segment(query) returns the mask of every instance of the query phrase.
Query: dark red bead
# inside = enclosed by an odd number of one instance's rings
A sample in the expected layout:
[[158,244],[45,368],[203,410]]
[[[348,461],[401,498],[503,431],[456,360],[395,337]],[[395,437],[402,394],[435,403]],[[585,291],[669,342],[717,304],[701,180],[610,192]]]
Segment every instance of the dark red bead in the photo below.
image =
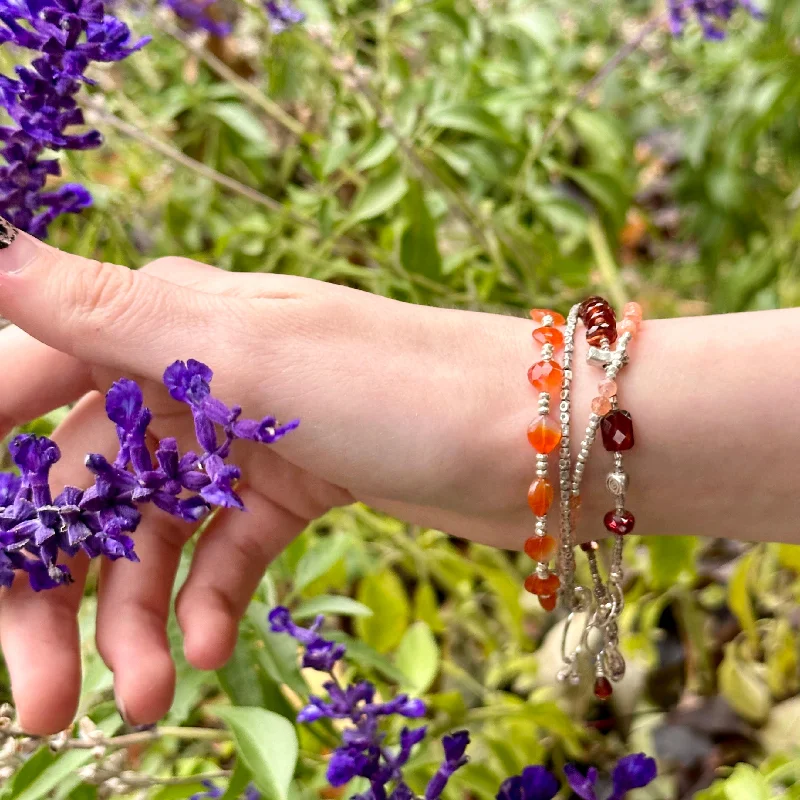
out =
[[607,512],[604,518],[605,527],[611,532],[618,535],[624,535],[633,531],[635,524],[635,518],[633,514],[626,509],[616,510],[617,509]]
[[619,452],[631,449],[635,444],[632,418],[629,412],[622,410],[613,410],[602,419],[600,425],[604,449],[610,452]]
[[603,298],[599,296],[591,296],[582,302],[579,308],[578,315],[581,320],[584,320],[585,316],[593,309],[600,307],[606,307],[610,308],[610,304]]
[[609,679],[604,676],[599,676],[594,683],[594,693],[597,698],[604,701],[610,698],[613,693],[613,688]]
[[609,344],[613,344],[617,338],[617,334],[616,323],[607,320],[603,320],[590,325],[587,329],[586,338],[590,345],[597,346],[601,346],[604,340],[608,340]]

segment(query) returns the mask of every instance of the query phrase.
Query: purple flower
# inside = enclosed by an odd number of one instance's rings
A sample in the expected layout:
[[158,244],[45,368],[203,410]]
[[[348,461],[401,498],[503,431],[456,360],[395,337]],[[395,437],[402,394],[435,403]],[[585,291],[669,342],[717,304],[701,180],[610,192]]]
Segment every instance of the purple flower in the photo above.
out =
[[503,782],[497,795],[497,800],[552,800],[559,792],[559,782],[544,766],[527,766],[520,775],[509,778]]
[[458,731],[444,737],[442,741],[445,755],[444,760],[438,770],[428,783],[425,792],[425,800],[439,800],[449,780],[455,772],[468,762],[465,752],[470,740],[468,731]]
[[[218,787],[212,782],[204,779],[201,783],[207,791],[194,794],[190,796],[189,800],[216,800],[225,794],[224,790]],[[261,800],[261,795],[257,788],[252,784],[246,787],[244,794],[241,796],[241,800]]]
[[274,34],[280,33],[295,25],[305,21],[305,14],[295,7],[292,0],[266,0],[264,5],[270,24],[271,29]]
[[49,177],[60,175],[59,160],[43,157],[47,150],[82,150],[99,147],[103,139],[97,130],[71,134],[72,127],[84,125],[84,117],[75,99],[83,84],[92,82],[84,75],[92,62],[112,62],[122,60],[146,44],[148,39],[132,42],[130,30],[119,20],[105,13],[105,4],[99,0],[5,0],[0,6],[0,45],[9,44],[35,52],[30,66],[17,66],[15,78],[0,75],[0,101],[13,125],[0,128],[0,152],[6,164],[0,168],[0,208],[10,222],[36,236],[45,237],[49,224],[60,214],[78,212],[92,203],[91,196],[81,185],[65,184],[53,191],[45,191]]
[[0,507],[4,507],[12,505],[21,487],[21,482],[20,477],[12,473],[0,472]]
[[231,33],[231,25],[217,20],[208,12],[215,8],[215,0],[161,0],[164,4],[172,10],[177,16],[197,29],[204,30],[214,36],[223,37]]
[[743,9],[756,19],[764,19],[764,15],[757,7],[752,0],[667,0],[669,23],[673,35],[680,36],[683,32],[687,20],[690,15],[694,15],[700,25],[705,37],[710,40],[721,40],[725,38],[725,31],[718,23],[727,23],[738,8]]
[[[623,800],[629,791],[647,786],[656,778],[657,768],[655,760],[642,753],[622,757],[612,771],[612,791],[607,800]],[[598,777],[597,769],[590,768],[585,776],[573,765],[569,764],[563,769],[569,785],[575,794],[582,800],[599,800],[596,794],[595,789]]]

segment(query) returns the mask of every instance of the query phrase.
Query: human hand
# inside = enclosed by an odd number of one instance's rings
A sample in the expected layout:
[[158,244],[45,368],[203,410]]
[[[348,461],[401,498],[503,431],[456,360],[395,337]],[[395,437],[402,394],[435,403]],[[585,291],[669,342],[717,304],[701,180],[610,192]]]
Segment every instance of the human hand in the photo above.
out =
[[[199,358],[215,369],[214,391],[221,399],[241,404],[247,416],[301,417],[300,429],[270,449],[238,442],[233,456],[244,475],[240,492],[250,513],[219,512],[201,538],[176,608],[188,661],[202,670],[220,667],[233,652],[238,622],[269,561],[311,521],[333,506],[359,500],[407,520],[496,545],[512,547],[522,542],[530,514],[524,497],[533,459],[522,435],[531,412],[530,388],[523,379],[530,357],[529,324],[512,318],[408,305],[347,288],[291,276],[228,273],[184,259],[161,259],[139,272],[65,255],[23,235],[0,258],[0,313],[18,325],[0,332],[0,358],[17,368],[0,401],[1,432],[64,404],[79,401],[54,436],[64,455],[53,471],[53,485],[86,485],[89,477],[81,462],[86,451],[114,454],[117,440],[106,419],[101,392],[122,375],[140,380],[154,417],[151,429],[156,436],[175,436],[184,449],[195,443],[191,417],[159,384],[165,367],[175,359]],[[130,723],[153,723],[170,708],[175,677],[166,639],[166,621],[180,550],[195,529],[147,506],[135,540],[141,563],[105,562],[101,565],[97,626],[98,650],[114,674],[116,697]],[[0,607],[0,642],[7,661],[21,725],[31,733],[54,733],[72,721],[81,682],[76,618],[88,565],[80,556],[70,564],[76,583],[35,595],[23,580],[4,593]]]

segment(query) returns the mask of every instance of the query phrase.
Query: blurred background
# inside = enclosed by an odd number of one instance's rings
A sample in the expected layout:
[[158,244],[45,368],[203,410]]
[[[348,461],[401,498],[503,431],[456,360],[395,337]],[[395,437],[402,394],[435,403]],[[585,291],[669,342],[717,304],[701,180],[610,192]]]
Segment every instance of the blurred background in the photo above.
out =
[[[107,136],[104,149],[64,156],[65,175],[92,190],[95,206],[52,225],[49,241],[77,253],[136,267],[162,255],[181,254],[231,270],[282,272],[336,282],[410,302],[522,315],[533,305],[562,310],[596,289],[616,304],[636,298],[649,316],[692,315],[800,305],[800,3],[772,0],[764,22],[738,10],[721,41],[708,41],[693,20],[676,39],[666,23],[662,0],[371,0],[299,0],[307,22],[274,36],[258,3],[220,0],[215,8],[236,27],[225,38],[201,35],[165,8],[117,4],[121,17],[154,42],[125,62],[96,72],[84,99],[93,123]],[[798,614],[800,547],[710,541],[690,527],[669,538],[627,537],[627,605],[621,628],[630,673],[607,706],[555,684],[561,624],[522,591],[524,557],[458,541],[440,532],[414,528],[359,506],[335,511],[306,531],[271,568],[245,621],[235,659],[219,673],[198,673],[184,664],[176,624],[170,623],[181,677],[167,725],[214,729],[218,723],[206,708],[227,696],[234,705],[260,705],[293,717],[292,697],[306,686],[290,646],[266,630],[265,609],[279,600],[307,615],[325,611],[363,670],[381,686],[397,684],[429,701],[435,733],[466,726],[473,734],[472,762],[453,779],[450,796],[492,800],[502,779],[530,763],[609,763],[621,754],[641,749],[659,758],[661,778],[640,797],[752,800],[774,796],[800,799]],[[161,776],[183,776],[231,765],[232,745],[211,739],[162,739],[125,753],[126,767]],[[99,792],[46,750],[35,778],[16,770],[0,790],[0,797],[93,799]],[[111,677],[94,650],[91,587],[81,617],[86,648],[83,711],[98,721],[113,712]],[[298,795],[339,798],[324,782],[325,736],[302,730]],[[138,795],[166,800],[190,796],[197,784],[137,788]],[[423,748],[408,773],[423,785],[439,754]],[[64,413],[57,411],[27,427],[46,434]],[[9,71],[12,54],[0,51],[0,71]],[[10,697],[0,668],[0,702]]]

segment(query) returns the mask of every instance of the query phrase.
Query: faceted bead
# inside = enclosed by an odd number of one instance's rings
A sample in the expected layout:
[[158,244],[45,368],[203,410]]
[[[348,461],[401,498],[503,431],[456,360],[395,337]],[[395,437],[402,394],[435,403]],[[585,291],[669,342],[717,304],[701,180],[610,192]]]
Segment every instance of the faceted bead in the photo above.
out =
[[560,426],[554,419],[544,416],[539,416],[530,423],[527,434],[530,443],[539,454],[549,454],[557,447],[560,442],[562,433]]
[[586,315],[597,309],[611,309],[610,304],[603,298],[599,296],[591,296],[583,301],[580,306],[578,312],[578,317],[584,322]]
[[547,596],[556,594],[560,586],[560,581],[557,575],[553,574],[549,574],[546,578],[541,578],[538,574],[534,573],[525,578],[524,587],[529,593],[539,596]]
[[635,444],[632,418],[629,412],[622,410],[614,410],[603,418],[600,424],[604,449],[610,452],[619,452],[631,449]]
[[627,333],[633,336],[638,332],[638,323],[632,319],[628,318],[624,318],[617,326],[617,332],[620,336]]
[[617,339],[617,328],[611,321],[602,321],[588,327],[586,334],[586,338],[589,344],[595,346],[602,346],[603,340],[607,340],[612,345]]
[[528,502],[531,509],[536,516],[541,517],[546,515],[552,503],[554,494],[553,486],[545,479],[537,479],[531,485],[528,492]]
[[643,318],[643,314],[641,306],[635,302],[629,302],[624,306],[623,313],[624,317],[635,320],[637,322],[641,322]]
[[604,416],[612,410],[612,406],[610,400],[605,397],[600,396],[594,398],[591,402],[591,408],[592,412],[601,416]]
[[635,524],[635,518],[633,514],[626,509],[616,510],[617,509],[607,512],[604,518],[604,526],[611,532],[618,535],[624,535],[633,531]]
[[550,612],[554,610],[556,606],[557,600],[557,595],[546,595],[544,596],[539,596],[538,599],[541,606],[545,611]]
[[563,379],[563,369],[556,361],[552,360],[536,362],[528,371],[528,378],[531,384],[540,392],[546,392],[552,395],[560,393]]
[[597,698],[603,701],[607,700],[613,695],[613,688],[609,679],[604,676],[598,676],[594,684],[594,693]]
[[585,542],[580,545],[581,550],[587,553],[599,550],[599,544],[595,541],[588,541],[590,542]]
[[562,333],[559,329],[552,327],[541,327],[534,330],[532,334],[534,340],[541,344],[552,344],[556,350],[563,346],[564,338]]
[[598,384],[598,392],[600,396],[608,398],[614,397],[617,393],[618,389],[616,382],[610,379],[605,379]]
[[533,321],[541,323],[545,316],[550,316],[553,320],[553,325],[565,325],[566,321],[563,315],[551,310],[534,308],[530,310],[530,315]]
[[533,560],[539,562],[547,562],[555,555],[556,543],[554,538],[548,535],[543,536],[534,536],[527,539],[524,546],[525,553]]

